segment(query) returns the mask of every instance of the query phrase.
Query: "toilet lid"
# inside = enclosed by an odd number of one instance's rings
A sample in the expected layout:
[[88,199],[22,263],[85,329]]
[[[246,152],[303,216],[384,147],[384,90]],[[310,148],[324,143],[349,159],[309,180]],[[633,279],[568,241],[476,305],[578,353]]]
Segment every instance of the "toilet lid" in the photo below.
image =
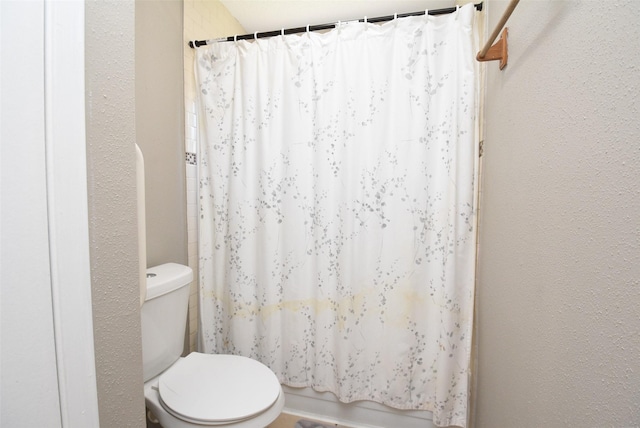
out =
[[272,371],[260,362],[245,357],[229,355],[216,355],[197,353],[191,353],[187,357],[180,359],[159,378],[158,391],[163,405],[177,417],[187,420],[204,423],[221,423],[246,419],[258,414],[272,406],[279,396],[281,389],[278,379]]

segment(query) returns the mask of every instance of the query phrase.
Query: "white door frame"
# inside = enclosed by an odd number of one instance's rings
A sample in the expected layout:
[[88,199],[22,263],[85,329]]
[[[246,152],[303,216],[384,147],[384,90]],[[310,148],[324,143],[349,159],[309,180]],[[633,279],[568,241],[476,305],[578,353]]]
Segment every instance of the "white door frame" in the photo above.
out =
[[2,304],[2,393],[0,397],[0,422],[23,424],[38,420],[49,426],[76,427],[99,427],[93,334],[87,196],[84,68],[84,1],[33,0],[29,2],[0,0],[0,27],[2,94],[2,118],[0,125],[2,140],[2,207],[2,259],[0,265]]
[[68,1],[45,0],[45,97],[47,180],[52,297],[62,427],[90,427],[99,425],[93,335],[87,194],[86,155],[84,62],[84,2],[80,0]]

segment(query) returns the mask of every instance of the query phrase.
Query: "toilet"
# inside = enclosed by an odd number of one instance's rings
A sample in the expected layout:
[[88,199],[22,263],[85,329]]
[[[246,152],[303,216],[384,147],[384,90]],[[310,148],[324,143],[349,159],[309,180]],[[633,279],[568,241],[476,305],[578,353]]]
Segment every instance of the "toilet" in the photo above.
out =
[[271,370],[260,362],[245,357],[232,355],[214,355],[195,352],[181,358],[183,351],[189,294],[189,285],[193,277],[192,269],[173,262],[147,269],[147,293],[141,311],[144,387],[145,402],[151,417],[155,419],[165,428],[200,428],[208,426],[242,428],[264,428],[279,416],[284,405],[284,394],[277,378]]

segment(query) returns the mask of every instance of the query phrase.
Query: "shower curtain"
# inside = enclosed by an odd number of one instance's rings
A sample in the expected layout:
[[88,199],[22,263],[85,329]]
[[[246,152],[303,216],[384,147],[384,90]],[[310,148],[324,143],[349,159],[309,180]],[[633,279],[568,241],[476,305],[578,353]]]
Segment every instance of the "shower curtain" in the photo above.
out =
[[476,239],[475,225],[478,145],[475,120],[476,96],[472,26],[474,10],[469,4],[451,15],[399,18],[384,24],[346,23],[327,33],[307,33],[247,41],[217,43],[197,50],[196,67],[200,100],[199,191],[200,348],[203,352],[239,354],[259,360],[271,368],[284,384],[333,392],[342,401],[371,400],[400,409],[432,410],[435,425],[466,425],[473,311]]

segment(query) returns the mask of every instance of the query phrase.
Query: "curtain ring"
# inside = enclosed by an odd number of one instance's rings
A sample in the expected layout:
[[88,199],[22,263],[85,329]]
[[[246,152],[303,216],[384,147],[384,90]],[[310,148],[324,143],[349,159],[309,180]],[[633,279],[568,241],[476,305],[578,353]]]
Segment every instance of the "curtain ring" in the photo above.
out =
[[285,31],[283,27],[281,30],[281,36],[284,36],[285,35]]
[[395,13],[394,14],[394,20],[397,20],[398,16],[397,12]]
[[308,34],[310,30],[310,26],[308,23],[306,27],[306,31]]
[[367,21],[368,23],[367,16],[364,16],[364,22],[366,25]]
[[237,42],[237,35],[234,35],[234,42]]
[[258,31],[254,32],[254,40],[256,40],[259,38],[257,36],[258,32],[256,32]]

